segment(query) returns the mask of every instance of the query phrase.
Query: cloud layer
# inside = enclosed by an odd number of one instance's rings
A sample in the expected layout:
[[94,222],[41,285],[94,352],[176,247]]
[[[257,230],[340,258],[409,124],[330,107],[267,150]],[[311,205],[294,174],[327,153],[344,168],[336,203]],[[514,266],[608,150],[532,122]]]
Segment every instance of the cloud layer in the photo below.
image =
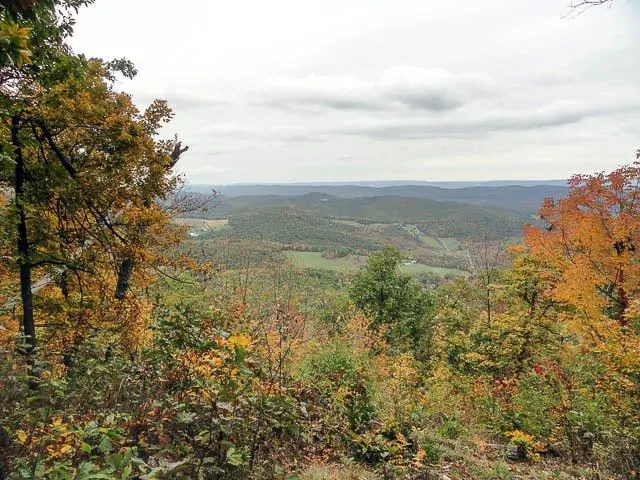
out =
[[[618,2],[606,9],[592,9],[576,18],[566,19],[565,0],[471,0],[429,1],[325,0],[319,4],[289,0],[218,2],[184,0],[178,10],[167,0],[108,0],[83,10],[78,20],[73,48],[90,56],[131,58],[140,72],[138,78],[122,85],[142,107],[156,97],[166,98],[175,110],[175,119],[163,134],[178,134],[191,148],[180,164],[181,172],[198,183],[374,180],[378,179],[457,180],[508,178],[560,178],[579,172],[607,170],[632,160],[639,143],[640,85],[640,2]],[[112,25],[119,25],[118,35],[113,36]]]
[[281,108],[302,107],[319,107],[338,110],[392,110],[400,107],[437,112],[456,109],[479,98],[490,96],[496,93],[496,85],[488,74],[476,73],[453,73],[441,68],[424,68],[413,66],[396,66],[386,71],[375,81],[367,82],[353,76],[314,76],[277,78],[266,84],[264,94],[267,104]]
[[574,124],[589,118],[636,112],[640,110],[640,105],[637,101],[627,105],[588,103],[564,101],[538,108],[534,108],[511,111],[486,111],[481,114],[474,114],[467,116],[448,117],[447,119],[423,117],[411,119],[396,118],[389,120],[371,120],[347,125],[333,131],[333,133],[368,137],[374,139],[425,139],[437,137],[465,137],[500,132],[535,130]]

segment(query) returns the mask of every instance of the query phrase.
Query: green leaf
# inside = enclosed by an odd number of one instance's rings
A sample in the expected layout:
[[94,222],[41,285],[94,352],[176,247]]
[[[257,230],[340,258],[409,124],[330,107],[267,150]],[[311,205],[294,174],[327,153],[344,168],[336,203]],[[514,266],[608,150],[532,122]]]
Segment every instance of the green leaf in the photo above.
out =
[[119,469],[121,466],[123,462],[123,455],[119,453],[117,453],[112,455],[107,458],[106,463],[111,466],[115,469]]
[[232,446],[227,450],[226,455],[226,460],[228,464],[234,466],[238,466],[242,465],[243,461],[242,453]]
[[127,465],[123,470],[123,472],[121,476],[121,480],[124,480],[130,478],[132,471],[133,470],[131,465]]
[[108,436],[105,435],[99,445],[100,452],[107,453],[111,451],[113,447],[111,441]]

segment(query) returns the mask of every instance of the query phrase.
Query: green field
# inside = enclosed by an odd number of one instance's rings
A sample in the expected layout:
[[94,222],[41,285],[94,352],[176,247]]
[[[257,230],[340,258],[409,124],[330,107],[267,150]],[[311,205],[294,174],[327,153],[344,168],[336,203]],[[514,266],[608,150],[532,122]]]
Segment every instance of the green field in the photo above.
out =
[[444,276],[445,275],[467,276],[469,273],[463,270],[440,267],[430,266],[425,264],[415,263],[417,264],[401,265],[399,270],[406,274],[416,275],[422,273],[430,273]]
[[345,225],[368,231],[383,232],[385,228],[394,225],[393,223],[366,223],[350,220],[346,220],[342,219],[332,218],[333,222],[338,224]]
[[228,225],[228,219],[205,219],[195,218],[177,217],[172,221],[180,225],[184,225],[188,226],[192,228],[197,228],[205,230],[218,230]]
[[363,223],[351,220],[335,219],[333,219],[334,222],[340,224],[358,228],[364,228],[364,224]]
[[[449,250],[449,248],[445,246],[437,238],[429,236],[425,234],[415,225],[412,224],[402,225],[403,230],[415,238],[423,245],[427,247],[432,249],[439,250],[445,249]],[[456,240],[454,239],[444,239],[447,240]]]
[[322,256],[322,252],[283,251],[283,254],[295,264],[300,267],[305,268],[311,268],[335,271],[355,271],[366,264],[366,256],[360,256],[350,255],[345,257],[334,259],[328,259]]
[[421,243],[428,247],[434,249],[441,250],[443,249],[443,245],[436,238],[425,235],[424,234],[420,234],[418,238]]
[[450,237],[446,237],[444,238],[438,238],[438,240],[443,247],[447,250],[452,251],[461,249],[460,248],[460,244],[456,238]]
[[[319,269],[335,271],[350,272],[356,271],[366,264],[367,256],[358,256],[350,255],[346,257],[334,259],[328,259],[322,256],[322,252],[283,251],[283,254],[299,267]],[[468,272],[456,269],[429,266],[424,264],[416,263],[417,264],[401,265],[400,270],[405,273],[415,275],[422,273],[431,273],[439,275],[455,275],[459,276],[468,275]]]

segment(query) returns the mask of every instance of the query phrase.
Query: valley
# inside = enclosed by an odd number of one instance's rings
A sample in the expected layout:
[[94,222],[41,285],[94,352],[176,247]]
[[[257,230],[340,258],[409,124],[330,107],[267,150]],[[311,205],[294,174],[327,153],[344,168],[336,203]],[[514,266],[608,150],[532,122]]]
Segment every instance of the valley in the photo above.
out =
[[[206,210],[192,212],[175,219],[176,223],[188,226],[190,239],[212,245],[227,241],[252,241],[293,262],[298,268],[328,270],[347,274],[355,272],[366,263],[367,256],[388,245],[393,245],[401,251],[405,260],[402,270],[413,275],[444,279],[471,273],[474,267],[470,252],[485,243],[508,245],[520,240],[523,225],[537,222],[533,207],[527,205],[528,199],[538,200],[553,192],[561,196],[566,189],[556,185],[520,186],[476,186],[452,189],[420,185],[404,185],[380,187],[349,185],[263,186],[222,187],[218,195],[209,197]],[[199,187],[191,194],[202,200],[207,198],[203,192],[214,188]],[[514,192],[522,192],[526,195],[517,194],[518,201],[513,201]],[[428,196],[449,199],[434,200]],[[515,208],[504,208],[511,203]],[[223,192],[241,193],[229,195]]]

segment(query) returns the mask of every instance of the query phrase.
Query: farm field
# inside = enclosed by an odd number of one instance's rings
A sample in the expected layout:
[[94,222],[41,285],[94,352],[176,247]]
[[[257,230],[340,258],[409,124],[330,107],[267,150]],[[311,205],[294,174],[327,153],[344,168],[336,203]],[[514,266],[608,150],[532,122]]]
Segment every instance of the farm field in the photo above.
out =
[[422,273],[430,273],[444,276],[445,275],[466,276],[470,274],[463,270],[441,267],[432,266],[419,263],[415,264],[402,265],[401,264],[399,268],[401,272],[413,275],[416,275]]
[[446,237],[442,238],[437,239],[442,246],[447,250],[452,251],[461,249],[460,248],[460,244],[458,240],[456,238],[452,237]]
[[439,240],[433,237],[425,235],[421,233],[420,233],[418,237],[419,241],[426,246],[430,248],[438,250],[444,248],[442,244]]
[[192,228],[196,228],[210,230],[217,230],[222,228],[228,225],[228,219],[209,219],[195,218],[177,217],[173,219],[174,223],[181,225],[185,225]]
[[[342,258],[330,259],[323,257],[321,252],[310,252],[292,251],[288,250],[282,252],[285,256],[293,261],[293,263],[303,268],[311,268],[345,272],[356,271],[366,264],[367,256],[362,256],[350,255]],[[404,273],[415,275],[422,273],[430,273],[444,276],[448,275],[465,276],[469,274],[463,270],[431,266],[419,263],[414,264],[402,265],[398,268]]]
[[352,271],[356,271],[366,264],[366,256],[362,256],[350,255],[342,258],[330,259],[323,257],[321,252],[307,252],[286,250],[282,253],[296,265],[302,268],[310,268],[345,272]]

